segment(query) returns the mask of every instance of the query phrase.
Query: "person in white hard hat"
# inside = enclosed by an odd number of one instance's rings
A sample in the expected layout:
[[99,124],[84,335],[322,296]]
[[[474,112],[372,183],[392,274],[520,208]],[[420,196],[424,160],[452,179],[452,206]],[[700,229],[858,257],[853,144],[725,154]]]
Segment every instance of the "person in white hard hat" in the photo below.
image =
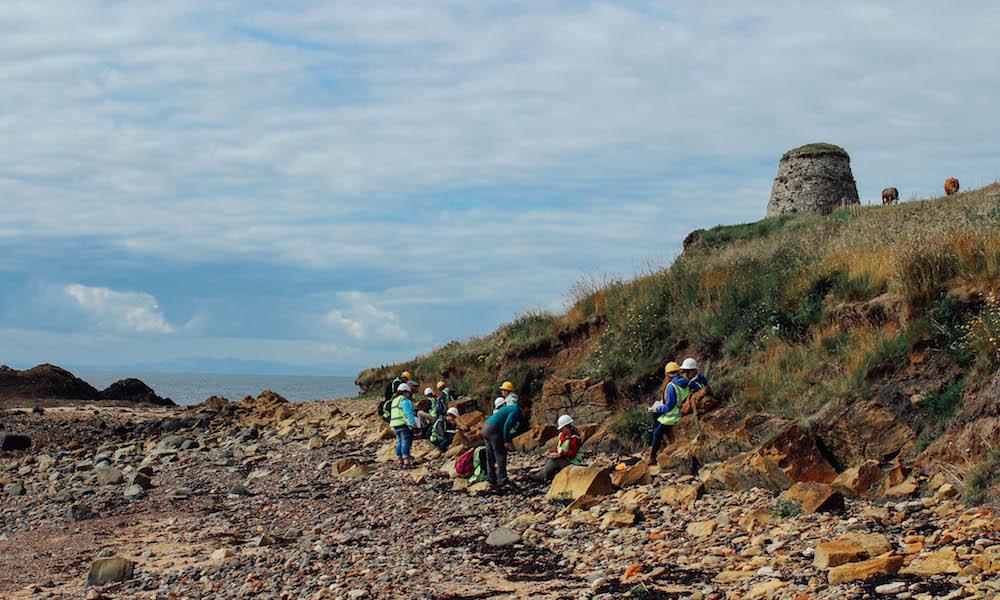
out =
[[575,464],[581,464],[580,449],[582,442],[579,432],[573,425],[573,418],[569,415],[561,415],[557,421],[557,429],[559,433],[558,443],[555,449],[545,454],[546,462],[542,467],[532,472],[531,476],[535,479],[545,481],[553,479],[557,473],[567,466]]
[[457,407],[451,407],[446,410],[445,414],[434,423],[429,440],[442,452],[446,452],[451,444],[457,431],[457,419],[460,413]]
[[699,372],[699,366],[697,360],[691,357],[684,359],[681,365],[681,370],[682,374],[688,381],[688,385],[690,393],[695,393],[704,388],[708,387],[708,382],[706,377]]
[[506,404],[506,402],[505,398],[501,397],[497,397],[494,402],[494,412],[495,412]]
[[396,453],[401,468],[409,468],[413,466],[413,460],[410,454],[413,438],[413,430],[417,425],[417,419],[414,413],[411,398],[412,394],[408,384],[402,383],[397,387],[396,394],[391,401],[389,409],[389,426],[393,428],[396,434]]

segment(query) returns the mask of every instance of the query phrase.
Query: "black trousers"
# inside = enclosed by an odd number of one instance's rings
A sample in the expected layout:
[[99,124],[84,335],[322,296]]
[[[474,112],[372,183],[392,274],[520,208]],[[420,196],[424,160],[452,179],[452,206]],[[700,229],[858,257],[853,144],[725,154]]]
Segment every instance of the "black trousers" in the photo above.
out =
[[483,434],[486,444],[486,467],[487,479],[494,484],[504,484],[508,482],[507,465],[508,453],[504,442],[503,435],[502,426],[499,427],[488,424],[484,426]]

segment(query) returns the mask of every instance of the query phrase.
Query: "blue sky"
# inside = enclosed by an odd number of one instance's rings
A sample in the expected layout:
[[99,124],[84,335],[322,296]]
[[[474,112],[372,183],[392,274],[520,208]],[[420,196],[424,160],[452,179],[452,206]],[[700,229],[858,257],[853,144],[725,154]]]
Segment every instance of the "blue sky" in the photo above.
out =
[[350,374],[364,366],[403,359],[455,338],[484,333],[528,309],[561,309],[567,288],[584,276],[625,275],[672,260],[690,229],[762,217],[778,159],[787,148],[814,141],[831,141],[848,148],[863,201],[875,202],[882,187],[895,185],[904,199],[936,195],[945,176],[956,176],[969,188],[1000,178],[996,102],[1000,95],[1000,11],[991,3],[773,3],[765,10],[750,3],[514,3],[246,1],[111,2],[68,0],[0,3],[0,362],[22,367],[45,361],[68,365],[111,367],[263,361],[319,374]]

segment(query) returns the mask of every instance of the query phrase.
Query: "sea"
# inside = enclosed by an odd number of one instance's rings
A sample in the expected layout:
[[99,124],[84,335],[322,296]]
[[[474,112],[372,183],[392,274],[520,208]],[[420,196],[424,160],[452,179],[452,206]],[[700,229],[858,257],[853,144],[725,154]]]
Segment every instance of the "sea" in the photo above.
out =
[[238,401],[249,395],[256,397],[263,389],[271,389],[294,403],[356,396],[359,390],[350,376],[265,375],[151,372],[147,373],[99,371],[75,373],[100,391],[117,380],[131,377],[141,380],[154,390],[159,396],[172,399],[175,403],[185,406],[199,403],[212,396],[221,396],[233,401]]

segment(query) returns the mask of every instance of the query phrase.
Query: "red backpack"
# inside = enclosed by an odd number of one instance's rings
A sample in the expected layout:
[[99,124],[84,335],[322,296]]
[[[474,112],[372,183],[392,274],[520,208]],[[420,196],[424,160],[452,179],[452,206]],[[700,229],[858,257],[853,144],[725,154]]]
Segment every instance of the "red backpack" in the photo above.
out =
[[471,476],[474,470],[474,455],[477,448],[471,448],[461,454],[455,464],[455,472],[461,477],[467,477]]

